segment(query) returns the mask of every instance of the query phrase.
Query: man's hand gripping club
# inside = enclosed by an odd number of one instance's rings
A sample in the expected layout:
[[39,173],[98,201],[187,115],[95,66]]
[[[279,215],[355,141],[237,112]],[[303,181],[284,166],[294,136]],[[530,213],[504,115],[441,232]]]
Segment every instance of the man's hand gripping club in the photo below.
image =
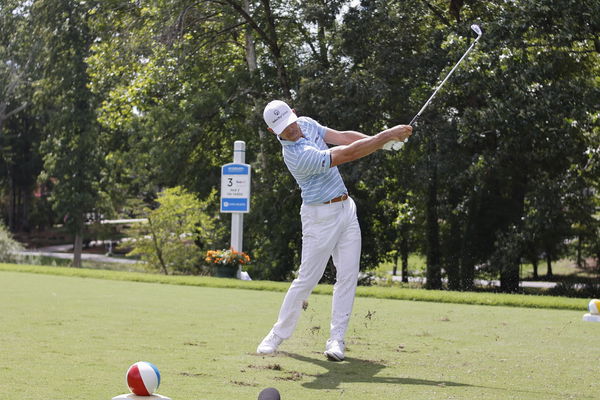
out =
[[335,166],[361,158],[383,148],[386,144],[402,142],[412,135],[412,127],[409,125],[398,125],[380,132],[376,135],[357,140],[350,144],[335,147],[331,149],[331,167]]

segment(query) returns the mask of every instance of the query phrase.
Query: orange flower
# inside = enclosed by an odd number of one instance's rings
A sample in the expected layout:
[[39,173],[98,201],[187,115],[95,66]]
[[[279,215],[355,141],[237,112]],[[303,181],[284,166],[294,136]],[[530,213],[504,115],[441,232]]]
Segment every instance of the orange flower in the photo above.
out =
[[251,259],[246,253],[242,252],[238,252],[230,248],[226,250],[209,250],[206,252],[205,261],[213,264],[230,265],[234,266],[237,265],[244,265],[250,263]]

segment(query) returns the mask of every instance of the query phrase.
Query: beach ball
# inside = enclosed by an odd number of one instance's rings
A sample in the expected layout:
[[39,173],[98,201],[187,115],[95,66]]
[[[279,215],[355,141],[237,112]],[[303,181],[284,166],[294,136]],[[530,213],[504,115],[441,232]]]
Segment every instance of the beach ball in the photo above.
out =
[[140,396],[148,396],[157,390],[160,384],[160,373],[157,367],[151,363],[143,361],[140,361],[130,366],[127,372],[126,377],[127,384],[133,394]]
[[588,309],[590,313],[596,315],[600,314],[600,300],[596,299],[592,299],[589,303],[588,305]]

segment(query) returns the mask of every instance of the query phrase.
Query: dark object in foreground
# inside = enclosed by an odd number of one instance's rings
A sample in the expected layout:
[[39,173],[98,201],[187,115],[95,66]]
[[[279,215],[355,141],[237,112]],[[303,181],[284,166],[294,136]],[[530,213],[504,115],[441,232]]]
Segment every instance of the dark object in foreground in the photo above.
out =
[[281,398],[278,390],[274,388],[266,388],[261,391],[258,397],[258,400],[281,400]]

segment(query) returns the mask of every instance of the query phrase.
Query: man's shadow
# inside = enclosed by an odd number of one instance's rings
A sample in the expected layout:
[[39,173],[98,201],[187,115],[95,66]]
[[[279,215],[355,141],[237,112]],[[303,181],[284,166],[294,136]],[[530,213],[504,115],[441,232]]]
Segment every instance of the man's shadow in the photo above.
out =
[[306,382],[302,384],[303,387],[311,389],[336,389],[343,382],[361,382],[391,384],[412,385],[443,386],[470,386],[472,385],[458,383],[449,381],[437,381],[411,378],[389,377],[377,377],[376,375],[387,366],[375,361],[346,357],[345,362],[334,362],[319,358],[312,358],[293,353],[284,353],[290,357],[303,362],[309,362],[324,368],[328,371],[322,374],[314,375],[315,379],[310,382]]
[[[513,387],[497,387],[473,385],[447,381],[441,381],[411,378],[391,377],[381,377],[375,376],[381,371],[388,366],[376,361],[366,360],[346,357],[345,362],[334,362],[325,360],[321,354],[319,358],[312,358],[293,353],[281,352],[283,354],[297,360],[314,364],[328,370],[324,373],[315,375],[306,375],[316,378],[312,381],[303,383],[302,386],[309,389],[337,389],[341,383],[354,382],[361,382],[381,384],[418,385],[448,387],[459,387],[482,388],[510,393],[519,393],[534,394],[544,398],[561,396],[561,393],[557,393],[544,390],[537,390],[529,388]],[[595,397],[586,396],[581,399],[595,399]]]

